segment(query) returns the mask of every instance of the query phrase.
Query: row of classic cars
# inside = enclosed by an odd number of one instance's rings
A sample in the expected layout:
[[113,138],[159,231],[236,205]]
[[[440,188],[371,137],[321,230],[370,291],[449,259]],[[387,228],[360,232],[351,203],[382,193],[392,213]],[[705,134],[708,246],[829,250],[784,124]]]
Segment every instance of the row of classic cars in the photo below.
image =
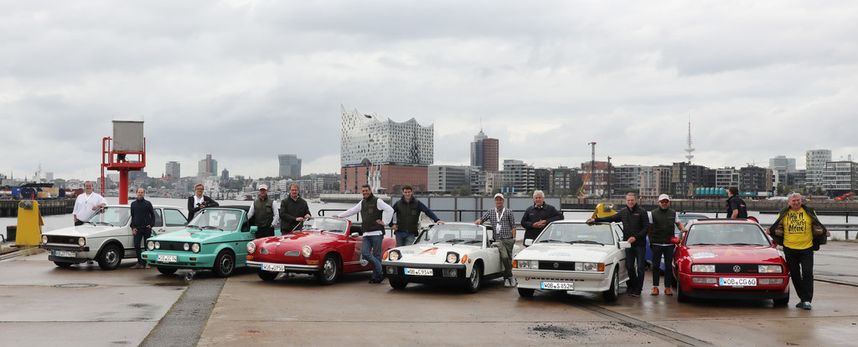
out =
[[[277,236],[255,238],[255,227],[249,225],[246,206],[224,206],[203,209],[188,223],[177,207],[156,206],[155,235],[148,240],[142,259],[164,274],[174,274],[178,269],[210,270],[219,276],[228,276],[241,267],[256,268],[262,281],[274,281],[280,273],[312,274],[322,284],[334,284],[343,273],[370,271],[372,266],[361,256],[362,239],[360,227],[345,219],[318,217],[305,222],[301,229]],[[773,299],[776,305],[785,305],[789,297],[789,275],[783,256],[759,224],[749,221],[711,219],[690,221],[687,227],[688,232],[674,238],[677,248],[673,262],[678,285],[678,300],[685,301],[694,298],[730,298]],[[536,291],[599,292],[607,302],[616,300],[620,286],[628,280],[624,250],[631,246],[622,239],[622,226],[616,223],[588,225],[583,221],[567,221],[552,222],[526,249],[516,245],[514,249],[513,274],[518,281],[517,290],[522,297],[532,297]],[[398,290],[405,289],[409,283],[452,283],[472,293],[479,291],[484,281],[502,276],[502,269],[498,250],[494,246],[490,227],[468,223],[447,223],[433,226],[421,232],[413,245],[394,247],[395,241],[387,236],[383,242],[383,270],[391,287]],[[116,269],[123,259],[137,257],[131,241],[129,206],[116,205],[103,208],[87,224],[43,233],[41,246],[49,251],[49,259],[61,268],[95,259],[104,270]]]

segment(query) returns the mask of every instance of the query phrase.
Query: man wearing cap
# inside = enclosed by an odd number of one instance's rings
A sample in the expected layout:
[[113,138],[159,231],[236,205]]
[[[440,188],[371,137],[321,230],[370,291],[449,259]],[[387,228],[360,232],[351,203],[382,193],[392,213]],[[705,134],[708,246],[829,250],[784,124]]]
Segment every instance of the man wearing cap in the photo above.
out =
[[250,224],[257,226],[257,230],[255,237],[259,238],[264,237],[274,236],[274,228],[279,222],[279,216],[278,209],[273,206],[273,200],[268,198],[267,192],[269,187],[265,184],[260,184],[258,197],[254,201],[249,210],[248,217]]
[[652,223],[649,229],[650,244],[652,252],[652,269],[653,287],[650,295],[659,296],[660,266],[663,257],[665,265],[664,274],[665,272],[664,294],[669,296],[673,295],[671,287],[674,280],[672,266],[672,259],[674,254],[675,246],[671,241],[674,236],[674,228],[678,227],[680,231],[685,232],[684,226],[676,217],[676,211],[670,208],[670,197],[666,194],[661,194],[658,198],[658,207],[651,211],[652,219]]
[[495,208],[486,211],[481,218],[476,220],[475,224],[480,225],[486,221],[490,221],[490,226],[494,228],[493,233],[494,244],[499,250],[500,258],[504,271],[503,275],[505,287],[513,287],[517,285],[515,279],[512,275],[512,254],[515,243],[516,230],[515,227],[515,220],[512,211],[504,208],[505,198],[501,193],[494,194]]
[[544,192],[540,190],[536,190],[533,194],[533,198],[534,204],[526,209],[520,223],[525,230],[524,240],[534,240],[544,229],[550,223],[559,220],[563,220],[564,216],[555,207],[545,203],[545,199]]
[[73,212],[74,225],[76,226],[81,225],[88,221],[97,211],[107,205],[106,201],[100,194],[93,192],[93,183],[87,180],[84,184],[84,193],[77,196],[75,202]]
[[645,272],[645,257],[646,233],[650,224],[648,214],[637,202],[635,193],[629,192],[626,196],[626,207],[613,216],[600,218],[591,218],[587,220],[588,224],[603,222],[622,222],[623,230],[623,239],[631,244],[632,247],[626,249],[626,268],[629,276],[628,287],[628,295],[635,297],[640,296],[643,284]]
[[381,266],[382,249],[384,234],[384,226],[391,222],[394,212],[393,208],[382,200],[372,194],[370,185],[363,185],[361,188],[362,200],[358,202],[355,206],[344,212],[336,216],[339,218],[345,218],[360,213],[362,236],[361,254],[362,258],[370,262],[373,266],[372,278],[370,279],[369,283],[377,284],[383,282],[382,264]]

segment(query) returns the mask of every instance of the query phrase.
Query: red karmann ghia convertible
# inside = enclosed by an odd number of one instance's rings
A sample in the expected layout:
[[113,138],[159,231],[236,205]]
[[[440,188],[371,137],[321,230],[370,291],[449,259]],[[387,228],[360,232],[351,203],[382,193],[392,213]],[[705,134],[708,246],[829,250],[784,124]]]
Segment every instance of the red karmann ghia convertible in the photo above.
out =
[[709,219],[693,221],[682,238],[674,237],[674,242],[678,245],[674,257],[674,270],[678,283],[678,301],[685,302],[692,298],[711,299],[773,299],[775,306],[786,306],[789,300],[789,272],[785,261],[772,240],[758,223],[744,220]]
[[[372,264],[361,258],[362,239],[360,226],[353,226],[350,220],[328,217],[317,217],[304,222],[301,229],[278,236],[267,237],[254,240],[247,244],[248,251],[247,266],[259,269],[258,276],[265,281],[273,281],[279,273],[295,273],[314,274],[320,284],[331,284],[337,281],[341,274],[372,270]],[[382,244],[383,252],[395,247],[395,238],[385,237]]]

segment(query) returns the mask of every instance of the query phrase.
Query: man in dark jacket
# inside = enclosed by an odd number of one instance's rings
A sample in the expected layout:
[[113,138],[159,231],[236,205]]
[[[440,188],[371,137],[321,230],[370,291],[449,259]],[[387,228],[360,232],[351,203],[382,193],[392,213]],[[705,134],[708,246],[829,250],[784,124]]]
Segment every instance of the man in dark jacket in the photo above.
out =
[[299,194],[299,189],[298,184],[292,183],[290,187],[289,195],[281,201],[279,214],[281,221],[280,225],[282,234],[290,232],[294,230],[306,220],[312,217],[307,202]]
[[622,222],[623,228],[623,239],[631,244],[631,247],[625,250],[626,254],[626,268],[629,274],[628,289],[628,295],[635,297],[639,296],[642,290],[645,270],[645,258],[646,232],[650,224],[647,212],[640,207],[637,203],[635,193],[629,192],[626,196],[626,207],[613,216],[593,219],[592,217],[586,222],[589,224],[604,222]]
[[424,213],[437,224],[445,223],[439,219],[435,213],[424,204],[413,197],[413,188],[409,185],[405,185],[402,189],[402,198],[392,206],[394,211],[394,218],[391,226],[395,236],[397,247],[414,244],[418,233],[420,213]]
[[813,287],[813,273],[814,251],[819,250],[821,244],[826,243],[829,232],[819,220],[814,210],[802,203],[802,196],[797,193],[793,193],[788,196],[788,207],[781,210],[777,219],[768,230],[770,235],[775,239],[777,243],[783,246],[784,255],[794,287],[800,300],[796,307],[807,310],[812,309]]
[[204,196],[204,184],[199,183],[194,186],[194,195],[187,199],[188,211],[188,221],[191,221],[195,214],[200,210],[207,207],[216,207],[220,205],[218,203],[208,196]]
[[544,193],[540,190],[536,190],[533,194],[534,204],[526,209],[520,223],[525,228],[524,241],[530,240],[534,240],[544,229],[551,222],[564,219],[563,215],[554,206],[544,203]]
[[660,264],[663,258],[665,264],[664,275],[665,273],[664,294],[669,296],[673,295],[671,287],[674,280],[673,275],[672,260],[674,255],[675,245],[670,241],[675,235],[674,230],[678,227],[680,231],[685,232],[685,229],[681,221],[677,220],[676,215],[676,211],[670,208],[670,197],[666,194],[661,194],[658,198],[659,207],[651,211],[652,219],[652,224],[649,229],[650,246],[652,251],[652,269],[653,287],[651,293],[654,296],[659,295],[658,287],[660,280]]
[[746,203],[738,195],[738,188],[734,187],[728,187],[728,198],[726,202],[727,206],[727,218],[732,219],[743,219],[748,218]]
[[133,240],[133,244],[137,257],[137,263],[132,268],[138,269],[143,268],[149,269],[151,267],[142,261],[142,252],[147,239],[151,236],[152,226],[155,220],[155,212],[151,203],[144,199],[145,193],[145,189],[141,187],[137,189],[136,196],[136,200],[130,204],[130,212],[131,216],[130,227],[132,228]]

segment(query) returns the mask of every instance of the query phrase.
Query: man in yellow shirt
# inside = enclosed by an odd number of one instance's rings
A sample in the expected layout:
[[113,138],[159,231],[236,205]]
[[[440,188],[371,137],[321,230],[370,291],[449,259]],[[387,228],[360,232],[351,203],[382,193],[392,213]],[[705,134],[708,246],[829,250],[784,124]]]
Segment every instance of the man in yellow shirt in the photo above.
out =
[[826,242],[828,232],[818,219],[814,210],[802,204],[802,196],[797,193],[793,193],[788,196],[788,207],[781,211],[778,218],[769,230],[769,232],[777,242],[783,246],[784,255],[789,269],[792,282],[800,300],[796,307],[807,310],[812,308],[811,303],[813,295],[813,268],[814,256],[813,252],[819,249],[819,245]]

